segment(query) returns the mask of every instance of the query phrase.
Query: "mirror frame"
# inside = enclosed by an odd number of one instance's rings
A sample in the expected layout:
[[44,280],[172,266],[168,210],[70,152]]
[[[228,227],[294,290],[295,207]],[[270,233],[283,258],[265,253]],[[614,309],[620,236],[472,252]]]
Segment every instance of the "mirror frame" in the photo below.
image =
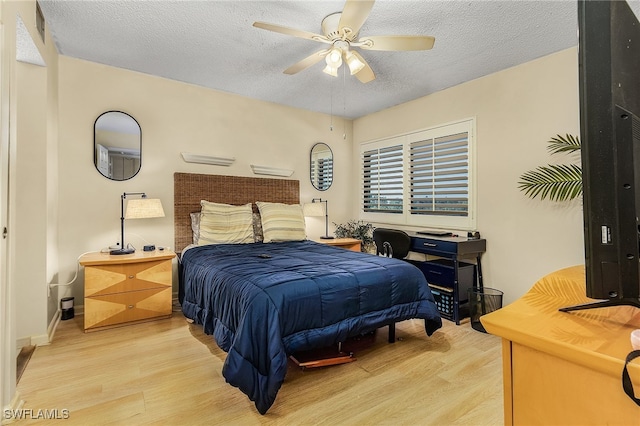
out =
[[[93,136],[94,142],[93,157],[94,155],[94,165],[96,169],[101,175],[110,180],[117,181],[126,181],[136,176],[140,172],[142,165],[142,130],[140,125],[136,119],[131,115],[125,112],[116,110],[109,110],[111,111],[106,111],[99,115],[94,122]],[[130,176],[124,177],[121,179],[112,177],[102,171],[99,166],[98,143],[96,134],[98,129],[97,126],[100,119],[107,114],[112,114],[114,113],[121,114],[131,121],[131,125],[135,124],[138,129],[138,153],[139,159],[137,168]]]
[[[330,146],[323,142],[317,142],[311,147],[310,154],[310,165],[309,170],[311,183],[314,188],[319,191],[326,191],[332,186],[334,178],[333,167],[333,163],[334,159],[333,152]],[[330,178],[326,187],[319,187],[318,183],[314,180],[314,148],[323,146],[327,149],[330,154],[332,165]]]

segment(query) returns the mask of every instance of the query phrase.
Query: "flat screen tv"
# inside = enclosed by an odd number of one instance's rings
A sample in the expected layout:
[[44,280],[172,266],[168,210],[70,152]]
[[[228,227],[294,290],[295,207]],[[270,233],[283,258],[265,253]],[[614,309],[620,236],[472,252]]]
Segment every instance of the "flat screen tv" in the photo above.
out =
[[579,74],[581,151],[583,180],[584,235],[587,297],[598,300],[593,303],[565,308],[561,311],[620,305],[640,306],[640,148],[640,23],[627,2],[578,0],[579,39]]

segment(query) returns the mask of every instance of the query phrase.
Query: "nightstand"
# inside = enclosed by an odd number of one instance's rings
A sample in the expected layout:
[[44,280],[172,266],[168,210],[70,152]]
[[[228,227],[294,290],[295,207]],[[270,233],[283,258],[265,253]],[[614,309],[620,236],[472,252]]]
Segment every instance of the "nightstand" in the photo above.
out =
[[358,252],[361,251],[361,241],[357,239],[351,238],[336,238],[332,239],[316,239],[313,241],[320,243],[339,247]]
[[167,250],[150,252],[138,251],[128,255],[111,255],[107,253],[89,253],[79,258],[79,263],[84,266],[84,332],[92,331],[146,321],[170,317],[172,312],[172,263],[175,253]]

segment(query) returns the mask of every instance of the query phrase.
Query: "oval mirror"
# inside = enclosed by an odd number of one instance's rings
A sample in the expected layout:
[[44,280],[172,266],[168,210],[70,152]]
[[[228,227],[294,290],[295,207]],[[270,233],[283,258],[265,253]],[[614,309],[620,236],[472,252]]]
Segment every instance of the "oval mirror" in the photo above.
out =
[[331,148],[326,143],[317,143],[311,148],[310,161],[310,177],[312,185],[318,190],[323,191],[328,189],[332,185],[333,177],[333,156]]
[[141,166],[141,129],[137,121],[133,117],[126,113],[118,111],[109,111],[99,115],[94,124],[94,164],[97,170],[104,176],[110,179],[118,181],[128,180],[137,174]]

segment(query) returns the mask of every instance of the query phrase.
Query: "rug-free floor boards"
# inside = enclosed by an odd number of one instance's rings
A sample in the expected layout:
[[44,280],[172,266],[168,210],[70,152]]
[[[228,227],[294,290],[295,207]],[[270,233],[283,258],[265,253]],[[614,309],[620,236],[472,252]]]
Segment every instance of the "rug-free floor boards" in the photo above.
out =
[[260,415],[246,396],[237,389],[227,384],[221,374],[225,353],[217,347],[211,336],[204,335],[200,326],[187,323],[180,312],[173,312],[173,318],[85,334],[82,330],[82,316],[61,322],[50,345],[37,347],[17,388],[26,410],[68,411],[69,419],[44,423],[40,420],[20,420],[14,424],[115,425],[232,425],[307,425],[311,424],[352,425],[503,425],[501,351],[500,338],[473,330],[467,321],[458,326],[449,321],[431,337],[425,336],[423,320],[409,320],[396,325],[397,343],[388,344],[386,328],[379,330],[372,346],[356,354],[357,361],[331,367],[302,370],[291,361],[285,381],[274,404],[265,416]]

